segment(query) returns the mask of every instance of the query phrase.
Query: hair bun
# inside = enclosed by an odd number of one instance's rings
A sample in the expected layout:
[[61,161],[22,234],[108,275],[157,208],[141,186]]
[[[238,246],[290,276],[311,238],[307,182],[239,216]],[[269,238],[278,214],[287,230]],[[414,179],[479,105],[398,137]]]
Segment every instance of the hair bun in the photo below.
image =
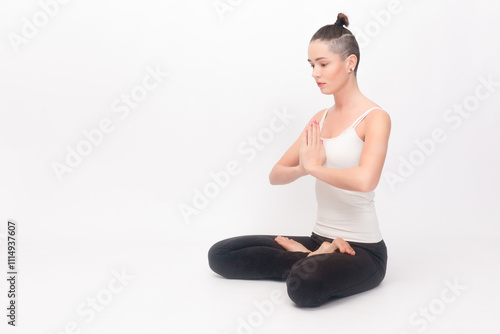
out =
[[349,21],[347,16],[343,13],[339,13],[337,16],[337,20],[336,20],[335,24],[340,26],[344,26],[348,27],[349,25]]

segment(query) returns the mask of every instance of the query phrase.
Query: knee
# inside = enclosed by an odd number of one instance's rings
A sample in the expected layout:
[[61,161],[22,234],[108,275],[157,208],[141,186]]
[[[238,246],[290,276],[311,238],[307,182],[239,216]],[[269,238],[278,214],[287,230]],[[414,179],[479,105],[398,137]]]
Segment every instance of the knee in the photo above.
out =
[[221,264],[221,258],[224,253],[223,246],[222,248],[222,243],[221,241],[216,243],[209,249],[208,254],[208,259],[209,267],[215,272],[219,274],[220,274]]
[[286,285],[287,283],[287,292],[291,300],[299,307],[318,307],[326,301],[327,292],[325,288],[323,280],[318,270],[318,265],[316,257],[310,257],[296,263],[292,268],[287,278]]
[[208,252],[208,264],[212,271],[222,276],[227,278],[231,278],[231,260],[230,256],[231,250],[228,246],[226,240],[221,240],[213,245]]

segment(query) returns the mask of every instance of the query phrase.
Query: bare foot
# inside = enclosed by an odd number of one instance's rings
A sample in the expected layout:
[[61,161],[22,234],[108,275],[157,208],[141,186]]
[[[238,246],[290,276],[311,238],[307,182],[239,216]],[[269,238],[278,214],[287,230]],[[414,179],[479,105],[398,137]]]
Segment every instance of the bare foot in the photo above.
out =
[[308,254],[308,257],[320,254],[326,254],[335,252],[336,248],[335,247],[332,243],[324,241],[317,250]]
[[288,237],[279,236],[275,238],[276,242],[288,251],[297,252],[303,252],[310,253],[311,251],[305,247],[305,246],[298,242],[292,239],[286,238]]
[[344,253],[355,256],[355,252],[354,249],[350,246],[348,242],[340,238],[336,238],[332,243],[326,241],[322,243],[320,247],[315,251],[308,254],[308,257],[320,254],[327,254],[336,252],[340,253]]

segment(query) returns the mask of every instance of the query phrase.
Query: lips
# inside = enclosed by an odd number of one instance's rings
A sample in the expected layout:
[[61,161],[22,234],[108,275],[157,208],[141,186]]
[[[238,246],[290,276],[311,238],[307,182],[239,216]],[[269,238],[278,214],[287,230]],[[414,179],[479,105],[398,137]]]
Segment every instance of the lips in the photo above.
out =
[[320,88],[321,87],[325,85],[325,83],[317,82],[317,84]]

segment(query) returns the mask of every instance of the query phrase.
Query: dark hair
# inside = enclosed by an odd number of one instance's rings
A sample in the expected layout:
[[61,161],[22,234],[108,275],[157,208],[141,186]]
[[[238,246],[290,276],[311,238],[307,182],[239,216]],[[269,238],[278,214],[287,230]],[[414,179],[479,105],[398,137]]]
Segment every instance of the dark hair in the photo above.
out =
[[311,42],[318,40],[328,42],[330,46],[330,50],[335,53],[340,55],[341,59],[345,60],[349,55],[354,54],[357,58],[357,62],[354,71],[355,75],[356,75],[360,59],[360,55],[359,46],[353,34],[345,27],[349,26],[349,21],[347,16],[343,13],[338,13],[336,22],[334,24],[326,25],[319,29],[313,36],[310,41]]

